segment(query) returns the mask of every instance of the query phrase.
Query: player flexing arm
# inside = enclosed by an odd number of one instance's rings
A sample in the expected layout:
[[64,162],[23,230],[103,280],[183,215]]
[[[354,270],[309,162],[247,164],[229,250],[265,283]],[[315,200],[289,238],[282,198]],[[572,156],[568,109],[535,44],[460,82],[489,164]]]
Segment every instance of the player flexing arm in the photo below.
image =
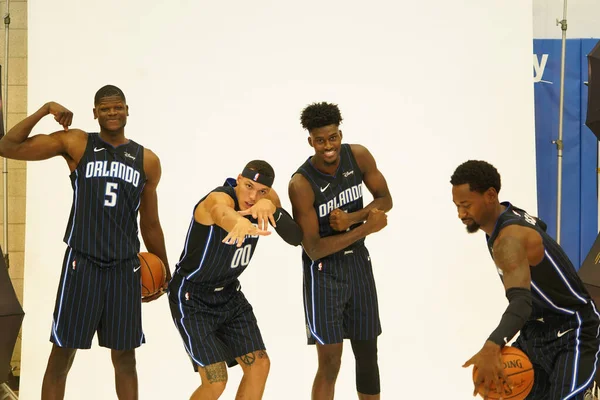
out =
[[359,212],[348,214],[339,209],[333,210],[330,215],[330,223],[333,228],[339,231],[343,231],[356,222],[366,221],[363,225],[342,234],[321,238],[319,234],[318,219],[313,204],[315,199],[312,187],[305,177],[300,174],[294,175],[289,184],[289,194],[292,205],[292,211],[295,219],[301,227],[304,233],[302,244],[309,257],[313,260],[317,260],[342,250],[370,234],[379,231],[387,225],[387,217],[385,213],[392,208],[392,199],[385,179],[379,170],[373,157],[365,147],[353,144],[352,149],[363,175],[363,180],[374,198],[373,202]]
[[374,158],[367,148],[361,145],[353,144],[351,148],[353,154],[363,175],[363,181],[374,197],[373,201],[362,209],[352,213],[348,213],[338,208],[334,210],[330,213],[330,226],[337,231],[345,231],[351,226],[357,223],[367,220],[369,213],[373,208],[385,212],[389,211],[392,207],[392,199],[384,176],[378,169]]
[[502,270],[504,285],[509,304],[498,326],[485,343],[482,349],[464,364],[463,368],[474,364],[478,369],[478,374],[475,383],[474,397],[477,393],[477,389],[482,383],[484,396],[488,395],[490,384],[494,383],[498,393],[503,393],[504,383],[510,384],[504,372],[501,360],[501,348],[515,336],[529,318],[532,308],[530,265],[534,266],[540,263],[545,255],[541,235],[532,229],[516,225],[511,225],[501,230],[493,245],[493,257],[497,267]]
[[[59,155],[65,158],[71,171],[75,169],[85,150],[87,134],[81,130],[75,129],[68,131],[68,127],[72,124],[73,113],[56,102],[48,102],[37,111],[14,126],[5,136],[0,139],[0,156],[13,159],[30,161],[45,160]],[[55,132],[48,135],[40,134],[29,137],[34,127],[41,119],[49,114],[53,115],[56,121],[63,126],[64,130]]]
[[160,223],[158,211],[158,198],[156,189],[161,177],[161,165],[158,156],[150,150],[145,148],[144,151],[144,170],[147,180],[141,195],[140,210],[140,229],[143,240],[147,250],[160,258],[164,263],[166,270],[166,279],[162,288],[154,295],[143,298],[142,302],[149,302],[154,300],[161,296],[168,287],[168,283],[171,279],[171,273],[167,257],[163,231]]

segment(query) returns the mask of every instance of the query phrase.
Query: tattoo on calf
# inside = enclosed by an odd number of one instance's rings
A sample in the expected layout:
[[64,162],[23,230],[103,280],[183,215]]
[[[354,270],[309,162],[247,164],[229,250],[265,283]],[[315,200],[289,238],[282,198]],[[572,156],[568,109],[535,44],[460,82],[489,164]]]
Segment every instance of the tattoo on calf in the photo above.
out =
[[217,363],[219,364],[214,364],[206,366],[205,370],[207,378],[210,383],[223,382],[227,382],[227,372],[226,367],[224,363]]

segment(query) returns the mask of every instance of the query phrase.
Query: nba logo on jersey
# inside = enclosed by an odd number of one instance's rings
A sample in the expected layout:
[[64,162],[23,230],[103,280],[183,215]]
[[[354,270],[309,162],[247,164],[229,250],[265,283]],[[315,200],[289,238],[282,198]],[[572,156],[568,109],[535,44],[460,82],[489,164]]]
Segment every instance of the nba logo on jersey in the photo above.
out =
[[258,173],[256,173],[253,179],[255,181],[257,181],[258,177],[259,179],[260,174]]
[[322,265],[321,261],[318,265],[318,270],[321,271],[322,269]]

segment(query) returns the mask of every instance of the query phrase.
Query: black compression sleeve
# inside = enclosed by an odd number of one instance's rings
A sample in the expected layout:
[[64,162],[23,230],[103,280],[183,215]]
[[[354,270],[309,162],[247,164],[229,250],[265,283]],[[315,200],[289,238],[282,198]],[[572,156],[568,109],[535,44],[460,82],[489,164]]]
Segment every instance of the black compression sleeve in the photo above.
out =
[[523,288],[511,288],[506,291],[506,296],[509,300],[509,304],[502,318],[498,327],[492,333],[488,339],[502,347],[510,340],[514,337],[531,315],[532,309],[532,296],[530,290]]
[[289,214],[289,213],[282,208],[278,207],[273,215],[276,223],[275,229],[282,239],[291,245],[296,246],[300,245],[303,237],[303,232],[299,225],[297,224]]

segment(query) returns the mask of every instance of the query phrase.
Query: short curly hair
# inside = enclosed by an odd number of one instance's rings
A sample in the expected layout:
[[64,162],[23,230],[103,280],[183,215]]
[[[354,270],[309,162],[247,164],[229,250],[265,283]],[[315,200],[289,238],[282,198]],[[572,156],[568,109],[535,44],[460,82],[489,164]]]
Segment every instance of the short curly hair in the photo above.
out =
[[470,190],[483,193],[491,187],[493,187],[499,194],[501,187],[501,178],[496,168],[488,162],[479,160],[469,160],[458,166],[451,177],[450,182],[453,186],[465,184],[469,184]]
[[340,111],[337,104],[335,104],[324,102],[313,103],[304,108],[301,114],[301,118],[300,118],[302,127],[308,130],[309,132],[314,129],[329,125],[340,125],[342,118]]

